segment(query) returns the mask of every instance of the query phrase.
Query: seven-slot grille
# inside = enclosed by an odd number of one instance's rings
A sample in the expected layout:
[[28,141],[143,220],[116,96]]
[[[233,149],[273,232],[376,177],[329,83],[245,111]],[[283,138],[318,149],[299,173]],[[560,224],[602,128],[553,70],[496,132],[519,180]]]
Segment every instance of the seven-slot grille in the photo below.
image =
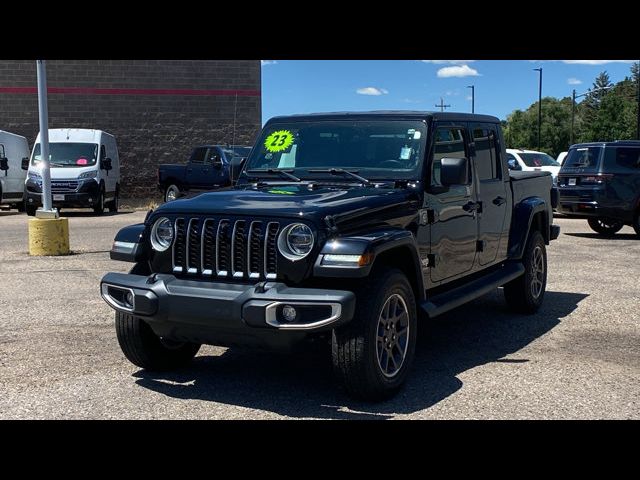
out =
[[237,279],[275,279],[277,272],[277,235],[280,229],[279,223],[259,220],[204,218],[193,217],[189,219],[177,218],[174,223],[175,237],[172,249],[172,261],[174,273],[222,277],[231,277]]
[[51,187],[52,193],[60,193],[75,192],[78,188],[79,181],[75,180],[51,180]]

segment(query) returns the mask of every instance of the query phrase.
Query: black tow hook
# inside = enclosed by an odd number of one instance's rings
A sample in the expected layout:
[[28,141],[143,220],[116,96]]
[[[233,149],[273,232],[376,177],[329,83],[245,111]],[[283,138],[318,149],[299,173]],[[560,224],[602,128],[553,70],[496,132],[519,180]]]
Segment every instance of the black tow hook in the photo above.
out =
[[153,273],[147,278],[146,283],[148,284],[152,284],[156,282],[157,282],[157,273]]
[[267,281],[263,281],[256,284],[254,292],[257,293],[264,293],[266,292],[266,288]]

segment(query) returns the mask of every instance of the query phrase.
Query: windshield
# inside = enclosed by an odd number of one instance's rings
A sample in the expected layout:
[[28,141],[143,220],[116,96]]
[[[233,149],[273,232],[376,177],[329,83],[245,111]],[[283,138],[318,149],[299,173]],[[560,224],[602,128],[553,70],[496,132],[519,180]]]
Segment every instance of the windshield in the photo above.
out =
[[[349,120],[336,121],[320,120],[270,124],[263,131],[247,163],[245,171],[259,169],[286,169],[302,179],[318,176],[308,170],[339,168],[355,172],[368,179],[410,179],[419,177],[424,153],[426,134],[426,124],[420,121],[409,121],[383,120],[379,121]],[[354,180],[347,175],[342,177],[351,181]]]
[[[82,167],[95,165],[97,160],[98,148],[98,144],[82,143],[49,143],[49,159],[51,167]],[[38,142],[34,149],[31,165],[37,166],[41,161],[41,147]]]
[[531,167],[560,166],[560,164],[550,156],[546,154],[542,153],[517,153],[521,158],[527,167]]
[[562,170],[573,168],[578,168],[583,169],[586,171],[597,171],[602,148],[600,147],[585,147],[581,148],[570,149],[563,163]]

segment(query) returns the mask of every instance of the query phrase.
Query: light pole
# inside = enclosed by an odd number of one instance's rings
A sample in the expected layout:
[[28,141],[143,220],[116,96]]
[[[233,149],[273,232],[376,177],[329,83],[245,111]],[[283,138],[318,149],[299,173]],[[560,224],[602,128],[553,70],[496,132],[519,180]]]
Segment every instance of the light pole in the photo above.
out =
[[474,85],[471,85],[466,87],[471,89],[471,108],[472,112],[470,113],[475,113],[475,107],[474,109],[475,101],[475,87]]
[[539,151],[541,147],[541,114],[542,114],[541,110],[542,80],[542,67],[533,69],[534,70],[539,72],[539,94],[538,117],[538,124],[537,143],[537,147]]
[[[577,90],[573,89],[572,94],[572,101],[571,122],[570,141],[570,145],[574,145],[574,126],[576,99],[590,94],[597,91],[607,90],[614,87],[612,86],[606,86],[608,87],[603,87],[588,91],[580,95],[576,95],[576,91]],[[638,121],[640,127],[640,116]]]
[[637,84],[637,128],[636,139],[640,141],[640,61],[638,61],[638,65]]

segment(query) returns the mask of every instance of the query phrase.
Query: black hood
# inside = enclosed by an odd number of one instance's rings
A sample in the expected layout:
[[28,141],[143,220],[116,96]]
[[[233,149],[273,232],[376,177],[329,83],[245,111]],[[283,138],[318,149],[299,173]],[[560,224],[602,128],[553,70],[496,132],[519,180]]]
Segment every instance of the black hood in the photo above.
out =
[[193,198],[177,200],[164,204],[154,212],[154,217],[161,214],[210,215],[225,214],[232,216],[241,215],[269,217],[306,219],[319,225],[326,224],[326,217],[337,227],[343,226],[356,227],[360,220],[364,220],[369,224],[380,222],[396,224],[405,224],[416,215],[419,204],[418,190],[410,188],[363,187],[346,185],[315,185],[312,190],[305,184],[285,184],[287,185],[247,186],[201,194]]

